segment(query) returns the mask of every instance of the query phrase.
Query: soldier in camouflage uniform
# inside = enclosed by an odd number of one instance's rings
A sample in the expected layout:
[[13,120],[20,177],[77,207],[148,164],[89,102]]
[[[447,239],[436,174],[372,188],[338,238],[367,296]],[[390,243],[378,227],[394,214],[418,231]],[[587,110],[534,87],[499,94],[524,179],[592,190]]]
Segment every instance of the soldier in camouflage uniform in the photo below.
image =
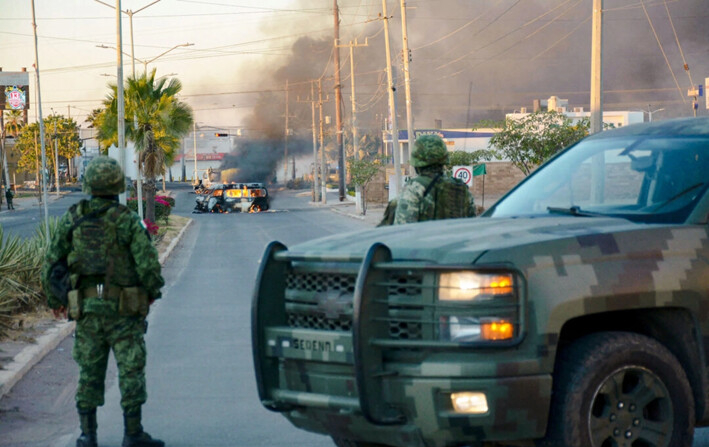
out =
[[[125,427],[123,447],[162,447],[165,443],[145,433],[141,424],[141,407],[147,400],[145,377],[146,351],[144,339],[145,319],[150,304],[161,296],[160,290],[164,283],[156,250],[137,214],[118,203],[118,194],[125,190],[124,176],[117,162],[101,155],[90,162],[84,175],[83,191],[91,195],[90,200],[82,200],[70,208],[59,221],[46,256],[42,277],[43,286],[48,298],[48,303],[57,316],[68,313],[70,318],[77,321],[73,356],[79,366],[80,372],[76,398],[82,434],[77,440],[76,447],[97,447],[96,408],[104,404],[104,384],[109,352],[113,350],[119,371],[119,383]],[[71,290],[66,304],[50,292],[50,272],[54,264],[64,257],[67,261],[71,278]]]
[[425,135],[416,140],[412,156],[412,163],[418,176],[408,182],[397,199],[396,210],[392,224],[403,224],[430,220],[465,217],[471,217],[475,215],[475,209],[472,195],[466,185],[461,181],[445,175],[444,166],[448,161],[448,152],[444,142],[440,137],[433,135]]

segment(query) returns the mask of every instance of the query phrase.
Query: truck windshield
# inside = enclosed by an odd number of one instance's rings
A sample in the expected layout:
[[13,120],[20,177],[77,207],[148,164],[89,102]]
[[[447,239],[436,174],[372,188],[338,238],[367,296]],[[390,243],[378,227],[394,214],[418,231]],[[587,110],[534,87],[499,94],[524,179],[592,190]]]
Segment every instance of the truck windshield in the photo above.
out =
[[533,174],[486,213],[487,217],[503,217],[550,214],[560,214],[572,216],[607,216],[620,217],[639,222],[654,223],[683,223],[707,190],[709,166],[709,139],[700,137],[678,137],[636,136],[585,140],[560,154]]

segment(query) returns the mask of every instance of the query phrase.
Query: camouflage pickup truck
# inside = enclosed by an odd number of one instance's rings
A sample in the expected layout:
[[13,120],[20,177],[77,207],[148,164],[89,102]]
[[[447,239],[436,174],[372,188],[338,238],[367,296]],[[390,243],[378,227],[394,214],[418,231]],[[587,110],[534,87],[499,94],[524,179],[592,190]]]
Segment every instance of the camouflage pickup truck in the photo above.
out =
[[254,363],[260,398],[264,407],[281,413],[298,428],[331,436],[339,447],[399,446],[410,447],[529,445],[568,447],[691,447],[695,426],[709,424],[709,191],[709,117],[635,125],[596,134],[561,152],[499,201],[481,217],[401,225],[324,238],[289,248],[274,241],[265,250],[254,295],[252,319]]

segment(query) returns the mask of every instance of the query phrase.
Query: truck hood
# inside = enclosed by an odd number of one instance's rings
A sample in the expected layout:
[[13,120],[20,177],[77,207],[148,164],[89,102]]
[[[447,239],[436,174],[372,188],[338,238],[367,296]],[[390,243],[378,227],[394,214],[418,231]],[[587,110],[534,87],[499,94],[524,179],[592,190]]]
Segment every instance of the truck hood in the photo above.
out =
[[400,260],[423,261],[441,264],[468,264],[476,262],[482,255],[494,251],[545,243],[564,239],[636,230],[650,225],[634,223],[621,218],[564,216],[555,215],[540,217],[503,218],[475,218],[453,219],[384,227],[359,232],[340,234],[299,244],[289,249],[289,254],[296,257],[309,257],[322,255],[331,258],[357,260],[363,258],[367,250],[375,243],[382,243],[391,249],[393,258]]

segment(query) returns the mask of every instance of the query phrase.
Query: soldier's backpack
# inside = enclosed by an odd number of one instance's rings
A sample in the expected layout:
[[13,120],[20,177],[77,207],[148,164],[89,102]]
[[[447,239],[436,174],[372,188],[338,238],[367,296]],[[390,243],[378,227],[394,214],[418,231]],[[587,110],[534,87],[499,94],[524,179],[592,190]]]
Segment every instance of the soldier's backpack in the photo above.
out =
[[[446,177],[444,179],[443,174],[439,174],[430,180],[425,177],[419,176],[413,180],[425,186],[423,197],[426,198],[429,194],[434,205],[433,209],[421,210],[420,221],[467,217],[469,208],[468,197],[468,187],[460,180],[456,178]],[[426,199],[422,203],[426,203]]]
[[[72,288],[71,279],[71,273],[69,267],[67,258],[65,257],[55,262],[50,268],[49,277],[49,288],[51,293],[66,307],[68,302],[68,293]],[[117,203],[111,203],[99,209],[77,218],[75,209],[72,209],[72,216],[74,221],[68,233],[70,241],[72,240],[74,231],[85,221],[91,219],[96,219],[100,214],[117,205]]]
[[[92,275],[105,275],[111,271],[114,260],[115,252],[114,248],[118,243],[118,238],[116,226],[116,222],[121,213],[117,202],[112,202],[99,209],[82,216],[74,215],[76,219],[71,231],[72,249],[68,258],[69,267],[72,272],[87,276]],[[81,203],[77,208],[82,207]],[[113,211],[109,212],[112,207]]]
[[383,214],[382,220],[380,222],[377,227],[393,225],[395,217],[396,210],[397,204],[397,199],[392,199],[387,205]]

